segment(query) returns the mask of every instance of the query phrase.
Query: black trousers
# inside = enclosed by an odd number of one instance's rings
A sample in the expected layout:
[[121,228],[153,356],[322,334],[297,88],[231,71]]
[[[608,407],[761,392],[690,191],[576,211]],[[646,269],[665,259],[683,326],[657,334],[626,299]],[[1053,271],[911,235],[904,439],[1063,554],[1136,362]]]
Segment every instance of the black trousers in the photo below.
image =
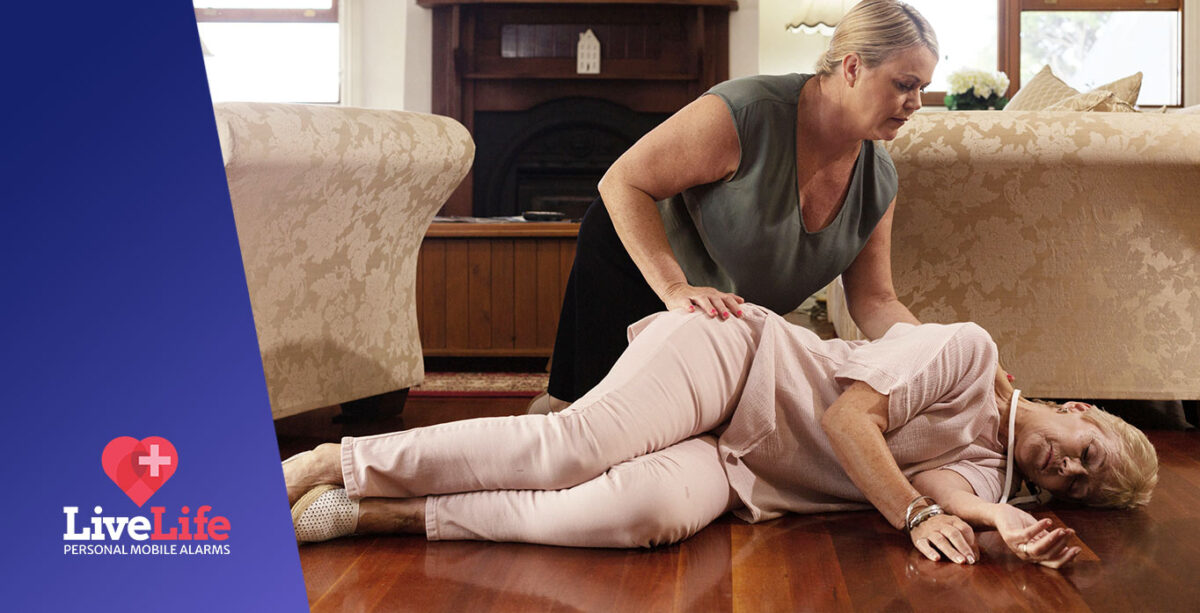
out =
[[601,381],[627,346],[627,326],[646,316],[664,310],[665,306],[645,280],[620,241],[602,200],[598,198],[589,206],[579,229],[576,254],[568,282],[558,324],[548,389],[550,395],[572,403]]

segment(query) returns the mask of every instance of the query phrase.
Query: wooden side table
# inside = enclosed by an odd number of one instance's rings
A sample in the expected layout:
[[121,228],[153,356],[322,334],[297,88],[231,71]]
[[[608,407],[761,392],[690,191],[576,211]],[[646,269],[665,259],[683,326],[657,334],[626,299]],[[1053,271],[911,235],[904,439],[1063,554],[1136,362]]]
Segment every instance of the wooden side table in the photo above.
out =
[[479,357],[549,357],[552,353],[560,308],[574,257],[579,223],[553,222],[507,223],[435,223],[430,226],[420,249],[417,278],[417,310],[423,350],[426,356]]

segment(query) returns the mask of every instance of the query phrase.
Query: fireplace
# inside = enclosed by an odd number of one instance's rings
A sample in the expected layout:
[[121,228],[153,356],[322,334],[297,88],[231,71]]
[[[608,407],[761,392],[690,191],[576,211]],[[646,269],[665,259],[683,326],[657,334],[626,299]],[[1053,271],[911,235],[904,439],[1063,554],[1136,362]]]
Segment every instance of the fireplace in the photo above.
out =
[[[509,216],[529,210],[557,210],[576,218],[596,194],[596,183],[615,158],[666,117],[728,77],[728,13],[737,6],[734,0],[585,0],[530,0],[500,3],[487,0],[418,0],[418,5],[433,9],[433,112],[457,119],[471,131],[477,147],[473,170],[443,208],[444,215]],[[601,43],[601,73],[577,75],[574,50],[578,35],[591,28]]]
[[540,104],[526,111],[479,111],[474,116],[476,155],[474,167],[473,212],[475,216],[517,216],[527,211],[552,211],[564,213],[568,219],[580,219],[588,204],[597,197],[596,184],[612,162],[639,138],[667,117],[666,113],[640,113],[621,105],[602,99],[567,97]]

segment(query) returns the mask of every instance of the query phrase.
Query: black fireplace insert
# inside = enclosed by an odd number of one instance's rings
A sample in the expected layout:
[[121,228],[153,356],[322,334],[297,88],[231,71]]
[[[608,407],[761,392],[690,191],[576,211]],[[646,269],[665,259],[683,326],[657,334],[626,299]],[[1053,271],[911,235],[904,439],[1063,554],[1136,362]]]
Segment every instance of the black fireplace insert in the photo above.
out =
[[659,113],[641,113],[608,101],[591,98],[561,98],[521,112],[476,112],[474,136],[476,144],[473,215],[483,217],[520,215],[528,211],[554,211],[564,213],[568,219],[580,219],[587,207],[598,195],[596,185],[609,166],[638,139],[670,115]]

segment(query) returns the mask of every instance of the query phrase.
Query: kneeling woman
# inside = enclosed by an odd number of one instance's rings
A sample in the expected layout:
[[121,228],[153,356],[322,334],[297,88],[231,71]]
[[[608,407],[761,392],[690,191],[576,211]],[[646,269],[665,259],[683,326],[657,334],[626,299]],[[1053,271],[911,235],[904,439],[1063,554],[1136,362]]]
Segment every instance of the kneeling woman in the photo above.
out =
[[432,540],[471,539],[595,547],[647,547],[686,539],[729,510],[750,523],[792,512],[809,513],[874,507],[897,529],[908,529],[915,546],[930,558],[972,563],[979,558],[971,525],[994,527],[1020,558],[1056,567],[1071,560],[1080,549],[1067,546],[1070,529],[1054,528],[1005,502],[1012,478],[1008,466],[1052,494],[1099,506],[1128,507],[1147,502],[1156,480],[1158,459],[1143,433],[1093,406],[1074,402],[1059,406],[1025,400],[998,373],[996,344],[975,324],[896,324],[876,342],[824,340],[768,311],[748,304],[743,318],[722,321],[678,311],[655,314],[630,327],[630,347],[598,386],[561,413],[468,420],[327,444],[285,462],[284,469],[298,540],[312,542],[358,533],[418,533]]

